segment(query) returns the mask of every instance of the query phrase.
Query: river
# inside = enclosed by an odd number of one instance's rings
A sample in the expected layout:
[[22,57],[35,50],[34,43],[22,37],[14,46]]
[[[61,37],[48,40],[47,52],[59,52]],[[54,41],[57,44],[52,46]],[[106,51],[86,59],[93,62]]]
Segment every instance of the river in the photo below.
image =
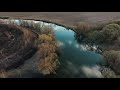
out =
[[[77,41],[75,37],[75,33],[76,34],[73,30],[57,25],[51,23],[47,23],[39,21],[35,21],[33,20],[32,22],[35,23],[40,23],[40,25],[44,23],[44,25],[51,25],[53,27],[54,33],[56,39],[61,52],[59,57],[60,65],[56,72],[56,74],[50,75],[46,77],[55,78],[101,78],[103,77],[100,71],[99,72],[100,65],[98,64],[102,64],[104,63],[104,59],[102,55],[96,52],[97,49],[98,51],[97,45],[95,45],[91,46],[84,43],[83,44],[78,42]],[[12,20],[10,21],[15,21],[16,24],[19,25],[19,20]],[[31,22],[29,19],[28,22]],[[10,20],[5,20],[8,21]],[[92,51],[91,49],[92,47]]]

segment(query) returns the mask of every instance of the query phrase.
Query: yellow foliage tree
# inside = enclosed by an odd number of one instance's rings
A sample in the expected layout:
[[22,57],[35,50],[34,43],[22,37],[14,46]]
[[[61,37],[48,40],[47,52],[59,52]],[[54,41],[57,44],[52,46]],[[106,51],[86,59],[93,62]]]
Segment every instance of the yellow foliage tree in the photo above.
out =
[[55,71],[58,67],[59,61],[58,62],[58,57],[56,53],[52,53],[47,57],[46,57],[43,59],[41,59],[38,67],[40,72],[45,75],[53,73],[55,73]]
[[52,37],[45,34],[41,34],[43,35],[39,35],[39,41],[42,43],[47,42],[51,42],[53,40]]

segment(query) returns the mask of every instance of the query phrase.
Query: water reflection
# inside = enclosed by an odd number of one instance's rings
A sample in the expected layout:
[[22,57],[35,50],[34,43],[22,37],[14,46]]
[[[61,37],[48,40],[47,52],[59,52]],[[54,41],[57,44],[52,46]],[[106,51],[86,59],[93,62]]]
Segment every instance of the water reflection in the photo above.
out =
[[[64,48],[62,49],[61,58],[60,56],[61,65],[58,71],[57,72],[56,78],[57,77],[80,77],[78,78],[83,77],[94,77],[99,78],[97,77],[102,77],[102,76],[97,65],[99,63],[104,63],[103,57],[99,54],[95,52],[98,50],[97,45],[93,44],[93,45],[94,46],[83,43],[79,43],[76,39],[75,36],[75,32],[71,31],[73,30],[68,30],[63,27],[57,26],[57,28],[54,28],[55,34],[56,39],[62,42],[63,44],[64,42]],[[62,45],[61,47],[63,47]]]
[[100,67],[96,65],[92,67],[86,66],[82,66],[81,69],[87,78],[88,77],[92,77],[95,78],[93,77],[99,78],[103,78],[103,77],[100,71],[99,72]]

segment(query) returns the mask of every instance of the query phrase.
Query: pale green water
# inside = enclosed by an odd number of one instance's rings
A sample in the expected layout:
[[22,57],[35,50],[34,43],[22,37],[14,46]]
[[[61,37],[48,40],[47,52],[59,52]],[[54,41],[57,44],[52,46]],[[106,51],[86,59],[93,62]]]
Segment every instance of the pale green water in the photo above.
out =
[[[55,36],[59,43],[60,43],[60,47],[62,52],[60,56],[60,60],[61,64],[60,67],[57,72],[58,72],[56,76],[54,77],[70,77],[74,78],[79,77],[102,77],[102,76],[98,70],[100,68],[96,65],[99,63],[104,63],[103,57],[99,54],[92,51],[88,51],[84,44],[83,45],[78,43],[75,39],[75,35],[74,31],[65,29],[65,28],[60,26],[56,26],[54,29],[55,33]],[[89,76],[88,74],[91,74]],[[87,73],[88,71],[88,73],[87,75]],[[89,72],[92,72],[90,73]]]

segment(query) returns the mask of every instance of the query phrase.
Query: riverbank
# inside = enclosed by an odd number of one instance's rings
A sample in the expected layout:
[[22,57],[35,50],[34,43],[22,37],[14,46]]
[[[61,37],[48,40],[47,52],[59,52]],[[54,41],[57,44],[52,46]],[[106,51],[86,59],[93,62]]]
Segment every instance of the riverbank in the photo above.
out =
[[[34,76],[29,76],[32,74],[30,73],[35,73],[39,74],[39,77],[43,75],[47,75],[53,73],[55,73],[56,70],[59,66],[58,53],[56,41],[54,37],[54,35],[51,28],[48,26],[44,26],[43,24],[42,28],[37,26],[40,26],[40,23],[39,25],[33,22],[34,23],[29,24],[29,22],[21,21],[21,25],[19,26],[15,25],[15,24],[14,20],[13,22],[8,20],[7,22],[3,20],[2,22],[1,20],[1,28],[3,27],[3,30],[0,34],[0,40],[5,41],[4,38],[9,38],[10,35],[13,35],[12,41],[8,42],[3,42],[4,46],[0,44],[1,48],[6,50],[4,50],[0,53],[0,77],[5,78],[14,77],[28,77],[36,77]],[[4,47],[9,44],[7,43],[11,43],[12,45],[12,47],[6,47],[8,48]],[[31,52],[33,48],[34,50],[35,48],[35,53]],[[29,52],[29,51],[33,54],[28,54]],[[26,53],[29,57],[27,59]],[[18,64],[22,61],[24,61],[20,64]],[[20,30],[20,34],[18,33]],[[7,36],[7,37],[5,36],[6,34]],[[8,23],[10,24],[5,24]],[[2,29],[0,29],[1,31]],[[2,37],[3,35],[3,39]],[[12,48],[12,50],[10,49]],[[22,51],[21,49],[22,47]],[[14,52],[12,51],[14,50]],[[14,25],[11,25],[12,24]],[[16,41],[17,40],[19,41]],[[1,49],[0,50],[1,52]],[[6,51],[6,54],[5,52]],[[3,66],[5,67],[2,67]],[[31,72],[28,72],[29,71]]]
[[92,43],[97,44],[100,48],[101,46],[102,54],[104,56],[106,63],[105,67],[101,69],[102,74],[106,76],[104,77],[111,78],[119,77],[120,73],[120,66],[119,68],[120,64],[120,58],[119,60],[120,54],[119,55],[120,49],[120,22],[119,20],[115,20],[117,21],[110,22],[97,27],[92,27],[91,25],[84,23],[81,24],[77,26],[76,30],[75,28],[76,36],[77,40],[80,41],[82,40],[84,42],[92,44]]

